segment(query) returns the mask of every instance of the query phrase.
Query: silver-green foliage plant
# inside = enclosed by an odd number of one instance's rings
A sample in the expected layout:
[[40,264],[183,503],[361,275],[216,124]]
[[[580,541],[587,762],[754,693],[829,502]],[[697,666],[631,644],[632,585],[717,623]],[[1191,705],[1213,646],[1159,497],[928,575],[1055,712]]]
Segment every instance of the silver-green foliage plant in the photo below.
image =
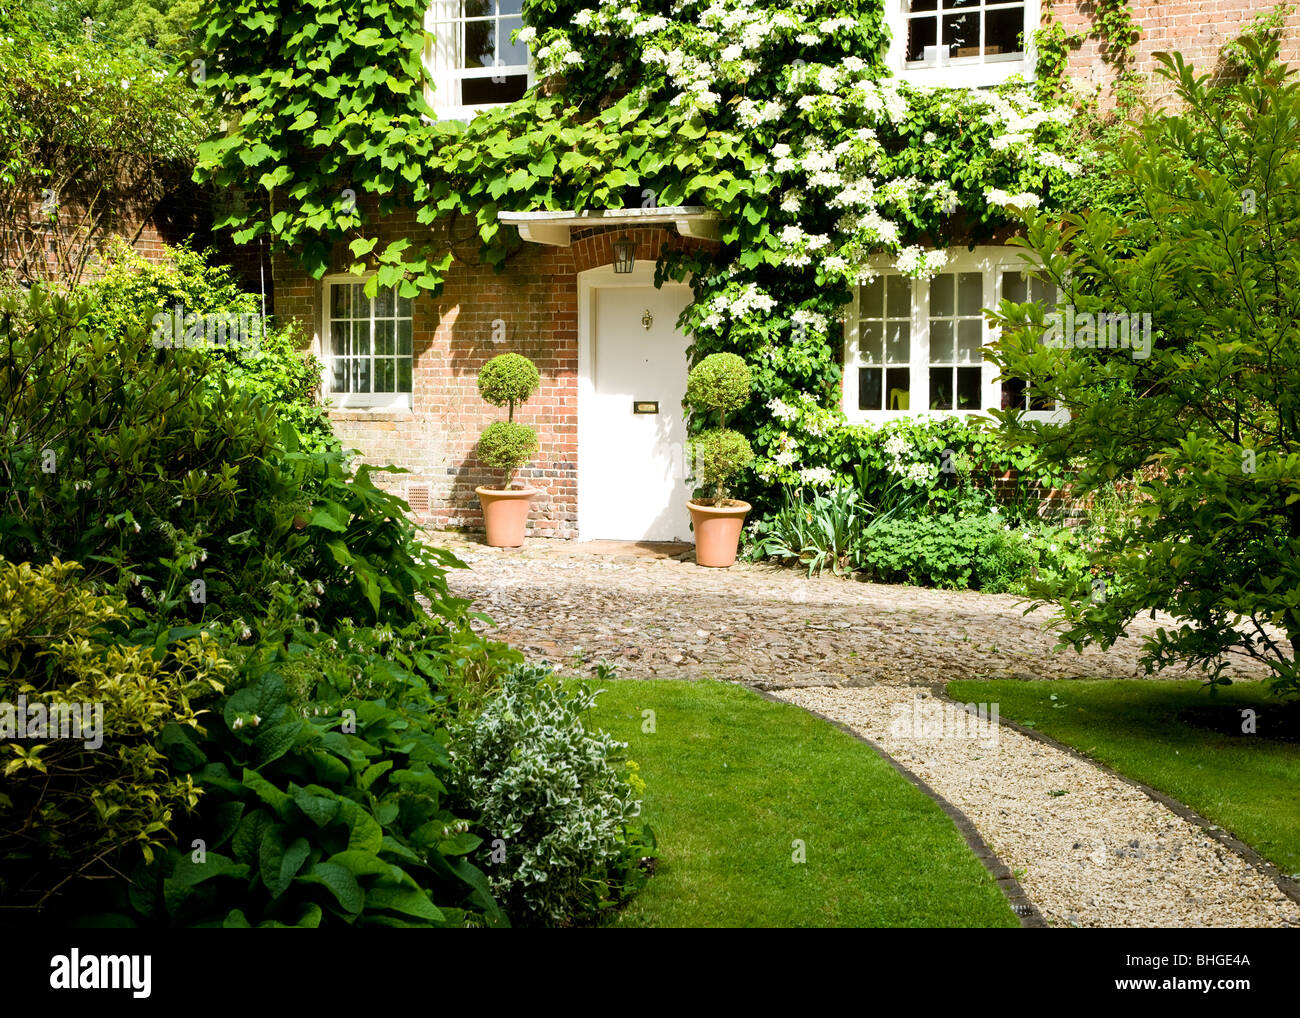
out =
[[515,924],[568,925],[593,910],[608,896],[608,884],[619,882],[626,846],[635,838],[629,827],[641,811],[624,755],[626,744],[583,724],[582,716],[594,703],[598,692],[583,686],[567,690],[544,668],[523,666],[506,675],[496,696],[454,733],[452,752],[454,790],[466,799],[466,809],[479,815],[475,830],[485,840],[474,856],[489,875],[493,892]]
[[495,422],[484,431],[478,446],[479,457],[483,462],[504,471],[502,490],[509,490],[515,473],[533,457],[539,447],[534,429],[513,420],[515,405],[527,400],[540,385],[539,372],[531,360],[519,354],[507,353],[491,358],[478,373],[479,394],[491,405],[508,407],[508,420]]
[[750,399],[751,373],[743,359],[732,353],[715,353],[704,358],[691,371],[688,377],[686,400],[699,413],[705,415],[718,414],[718,426],[701,432],[692,441],[697,479],[704,488],[713,490],[712,502],[717,506],[727,503],[726,482],[748,466],[754,458],[751,446],[742,434],[726,427],[726,415],[743,408]]

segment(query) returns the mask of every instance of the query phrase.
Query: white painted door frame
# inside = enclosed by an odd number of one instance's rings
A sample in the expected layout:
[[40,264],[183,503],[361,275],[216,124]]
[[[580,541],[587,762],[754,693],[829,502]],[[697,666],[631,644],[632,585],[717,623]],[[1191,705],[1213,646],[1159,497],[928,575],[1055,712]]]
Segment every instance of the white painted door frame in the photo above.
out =
[[[591,504],[588,497],[593,485],[599,481],[585,465],[591,463],[589,426],[594,419],[595,390],[596,291],[603,287],[654,287],[655,262],[648,260],[637,260],[631,273],[623,274],[614,273],[612,265],[601,266],[578,273],[578,401],[577,526],[579,540],[594,538],[585,524],[585,506]],[[682,413],[680,405],[675,404],[669,412]]]

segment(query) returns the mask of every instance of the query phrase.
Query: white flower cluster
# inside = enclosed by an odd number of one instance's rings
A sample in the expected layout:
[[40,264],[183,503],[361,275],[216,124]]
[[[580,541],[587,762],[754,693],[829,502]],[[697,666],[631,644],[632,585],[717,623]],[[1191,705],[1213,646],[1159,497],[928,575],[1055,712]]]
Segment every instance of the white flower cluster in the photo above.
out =
[[942,269],[948,262],[948,252],[944,250],[925,251],[917,245],[901,249],[895,260],[895,267],[900,273],[918,279],[927,280]]
[[799,472],[800,480],[807,484],[822,487],[829,487],[835,481],[835,474],[827,467],[802,468]]
[[1016,194],[1011,194],[1001,189],[991,189],[986,192],[989,204],[1001,207],[1022,209],[1032,207],[1036,208],[1042,205],[1042,197],[1029,191]]
[[729,291],[719,294],[709,303],[708,310],[701,323],[704,328],[715,331],[722,327],[728,317],[735,319],[743,318],[754,312],[771,312],[776,306],[776,300],[761,290],[756,284],[746,283],[738,286],[730,287]]
[[918,452],[902,435],[896,433],[888,436],[883,443],[883,450],[889,459],[887,470],[913,485],[927,485],[933,482],[938,470],[936,465],[916,459]]

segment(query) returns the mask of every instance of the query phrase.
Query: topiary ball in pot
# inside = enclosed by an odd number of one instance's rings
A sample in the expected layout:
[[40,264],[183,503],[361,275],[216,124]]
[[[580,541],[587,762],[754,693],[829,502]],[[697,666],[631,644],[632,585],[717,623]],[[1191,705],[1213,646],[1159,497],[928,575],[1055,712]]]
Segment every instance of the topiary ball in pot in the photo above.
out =
[[711,494],[688,501],[696,537],[696,564],[713,567],[728,567],[734,563],[744,521],[751,508],[748,503],[727,497],[726,482],[750,465],[754,457],[748,440],[739,432],[725,427],[726,414],[740,409],[749,401],[751,388],[750,370],[743,360],[735,354],[717,353],[705,358],[690,371],[687,388],[687,402],[707,419],[716,411],[719,425],[698,433],[692,442],[697,481]]
[[507,353],[491,358],[478,373],[477,383],[480,394],[485,401],[494,406],[508,406],[508,420],[513,421],[514,406],[530,398],[540,385],[540,378],[538,370],[531,360],[517,353]]
[[502,483],[499,489],[485,485],[476,487],[483,513],[488,545],[498,547],[517,547],[523,544],[531,501],[538,491],[527,484],[517,487],[513,485],[515,474],[538,452],[538,439],[533,429],[513,420],[515,405],[527,400],[538,388],[541,380],[536,366],[526,357],[512,352],[494,357],[485,363],[478,376],[478,389],[484,400],[492,405],[508,407],[507,420],[494,422],[483,433],[478,444],[478,457],[486,465],[502,471]]

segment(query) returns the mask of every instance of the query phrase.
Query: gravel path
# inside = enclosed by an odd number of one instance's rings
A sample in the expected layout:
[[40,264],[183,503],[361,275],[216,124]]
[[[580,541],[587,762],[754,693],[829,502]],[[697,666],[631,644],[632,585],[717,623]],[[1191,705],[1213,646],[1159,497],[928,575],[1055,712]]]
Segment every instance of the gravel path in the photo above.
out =
[[[966,678],[1142,677],[1136,636],[1155,631],[1153,622],[1137,623],[1132,635],[1107,651],[1057,652],[1046,609],[1026,617],[1023,604],[1009,596],[866,584],[743,562],[727,570],[700,569],[681,546],[640,546],[532,540],[522,549],[494,549],[445,533],[439,536],[470,568],[449,574],[451,590],[494,618],[486,632],[569,672],[608,660],[623,678],[715,678],[743,682],[840,722],[872,739],[968,817],[1052,926],[1300,926],[1300,908],[1264,874],[1170,809],[1094,766],[1007,728],[942,736],[899,725],[898,712],[938,703],[923,686]],[[1263,677],[1258,665],[1236,663],[1229,673],[1239,678]]]
[[871,739],[970,818],[994,853],[1015,873],[1028,896],[1053,926],[1108,927],[1300,927],[1300,905],[1285,896],[1270,878],[1186,820],[1132,786],[1075,757],[1002,726],[975,728],[966,712],[914,689],[876,687],[849,689],[819,688],[788,689],[774,695],[843,723]]

